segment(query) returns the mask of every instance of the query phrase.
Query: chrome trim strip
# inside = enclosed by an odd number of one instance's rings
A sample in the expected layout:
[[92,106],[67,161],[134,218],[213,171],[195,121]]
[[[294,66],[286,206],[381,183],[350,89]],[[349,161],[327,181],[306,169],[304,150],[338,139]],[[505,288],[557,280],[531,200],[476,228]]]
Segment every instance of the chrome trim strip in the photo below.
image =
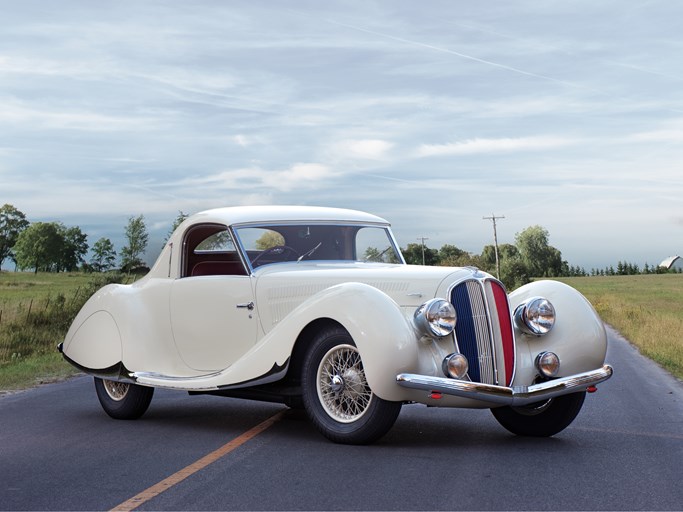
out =
[[[493,299],[493,283],[500,287],[503,292],[508,295],[506,288],[502,282],[494,278],[479,273],[478,269],[472,268],[475,272],[472,276],[453,282],[447,290],[447,295],[450,301],[453,296],[453,292],[458,286],[465,285],[467,289],[467,293],[474,316],[474,328],[479,333],[475,336],[477,345],[477,354],[485,356],[484,366],[480,366],[480,380],[489,379],[492,385],[500,385],[500,372],[498,366],[498,348],[501,348],[503,334],[500,325],[500,315],[507,315],[510,320],[512,341],[513,359],[512,375],[505,378],[512,382],[516,373],[516,366],[517,346],[512,313],[508,305],[505,311],[499,311],[496,303]],[[481,317],[475,313],[474,308],[479,309],[479,298],[472,295],[467,283],[472,283],[480,291],[487,325],[483,326],[476,320]],[[454,335],[456,352],[461,352],[457,336]],[[491,312],[495,308],[497,318],[495,323]],[[488,340],[482,334],[482,330],[488,333]],[[496,333],[496,329],[500,334],[500,340]],[[503,349],[503,360],[506,354]]]
[[515,386],[509,387],[492,385],[447,378],[405,373],[397,375],[396,380],[400,386],[408,388],[439,392],[443,394],[479,400],[501,405],[520,406],[542,401],[554,397],[581,391],[588,387],[609,379],[613,373],[611,365],[605,365],[598,369],[529,386]]

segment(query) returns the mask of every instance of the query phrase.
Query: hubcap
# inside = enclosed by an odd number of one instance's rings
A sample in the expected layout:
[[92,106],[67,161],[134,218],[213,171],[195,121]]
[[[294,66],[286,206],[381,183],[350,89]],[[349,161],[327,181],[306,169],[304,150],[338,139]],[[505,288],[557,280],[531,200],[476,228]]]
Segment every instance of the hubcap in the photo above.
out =
[[317,376],[317,386],[318,396],[323,407],[329,416],[342,423],[350,423],[357,420],[366,413],[371,403],[373,396],[366,379],[360,355],[354,345],[340,345],[333,348],[325,354],[320,363]]
[[104,380],[103,382],[105,390],[110,398],[115,401],[120,401],[124,399],[130,387],[130,384],[122,382],[108,380]]

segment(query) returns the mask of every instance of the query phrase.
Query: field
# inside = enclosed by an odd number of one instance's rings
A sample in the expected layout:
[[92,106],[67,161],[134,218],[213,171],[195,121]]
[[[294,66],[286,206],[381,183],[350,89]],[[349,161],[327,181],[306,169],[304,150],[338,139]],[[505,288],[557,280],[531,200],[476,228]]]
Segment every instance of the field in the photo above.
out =
[[82,305],[95,290],[108,282],[121,281],[125,276],[118,274],[98,275],[79,273],[46,274],[0,272],[0,390],[16,389],[61,378],[77,372],[63,360],[56,350],[57,344],[62,341],[71,322]]
[[[79,273],[65,274],[0,272],[0,390],[17,389],[61,378],[77,372],[63,361],[55,346],[62,340],[74,316],[88,297],[97,289],[108,282],[121,282],[127,277],[120,274],[96,275]],[[561,280],[581,291],[594,305],[603,320],[613,326],[640,349],[642,353],[659,363],[678,378],[683,378],[683,274],[567,278]]]
[[660,274],[652,275],[566,278],[561,280],[576,288],[591,301],[604,321],[614,327],[645,355],[658,363],[678,378],[683,380],[683,274]]

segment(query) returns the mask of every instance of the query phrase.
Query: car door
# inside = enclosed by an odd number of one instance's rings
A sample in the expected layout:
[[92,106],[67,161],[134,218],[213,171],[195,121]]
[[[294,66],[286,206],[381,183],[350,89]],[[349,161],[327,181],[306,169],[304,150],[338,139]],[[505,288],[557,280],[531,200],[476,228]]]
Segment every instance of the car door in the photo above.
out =
[[250,277],[233,275],[207,275],[180,279],[173,282],[170,299],[170,311],[172,330],[176,346],[182,359],[190,368],[200,371],[217,371],[227,368],[249,350],[256,343],[257,327],[257,319],[253,315],[254,299]]

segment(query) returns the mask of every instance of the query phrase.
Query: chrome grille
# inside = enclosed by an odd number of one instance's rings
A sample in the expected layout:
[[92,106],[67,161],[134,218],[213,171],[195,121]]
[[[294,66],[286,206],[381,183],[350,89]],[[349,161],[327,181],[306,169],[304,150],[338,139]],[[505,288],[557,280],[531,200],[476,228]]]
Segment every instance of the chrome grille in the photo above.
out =
[[[467,358],[469,365],[469,376],[472,381],[490,384],[511,383],[514,364],[514,342],[512,336],[507,299],[501,284],[494,280],[480,280],[472,279],[460,283],[454,287],[451,293],[451,301],[456,310],[457,318],[455,332],[457,349]],[[504,311],[497,311],[500,307]]]

